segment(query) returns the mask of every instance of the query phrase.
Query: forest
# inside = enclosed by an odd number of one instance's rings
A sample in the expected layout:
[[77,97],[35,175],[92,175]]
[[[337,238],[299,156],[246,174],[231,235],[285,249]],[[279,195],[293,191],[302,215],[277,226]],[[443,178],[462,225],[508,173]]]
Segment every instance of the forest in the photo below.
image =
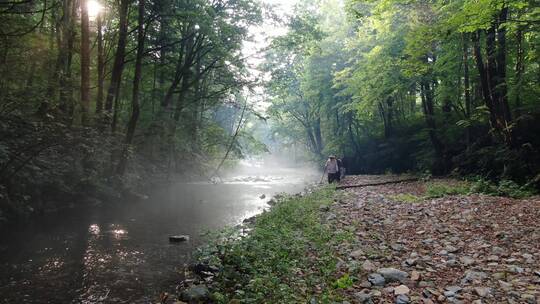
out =
[[[43,210],[50,201],[60,204],[92,195],[101,199],[115,197],[144,182],[142,176],[184,174],[190,171],[193,178],[215,169],[225,153],[239,157],[251,150],[261,151],[266,148],[244,130],[246,119],[256,113],[246,99],[256,80],[249,73],[242,49],[243,42],[250,37],[249,28],[262,22],[262,8],[253,0],[229,1],[174,1],[97,1],[91,0],[21,1],[0,2],[1,43],[0,86],[0,198],[3,212],[9,215]],[[243,141],[243,152],[238,144]]]
[[313,155],[338,154],[347,159],[352,172],[372,173],[397,172],[425,172],[437,175],[475,175],[490,179],[509,179],[538,186],[539,158],[539,115],[540,65],[539,6],[533,1],[382,1],[324,1],[320,4],[307,1],[297,7],[294,16],[289,20],[287,34],[274,40],[268,53],[264,68],[272,75],[267,87],[272,100],[271,112],[279,123],[277,129],[287,140],[303,142]]
[[[270,151],[273,146],[302,160],[320,163],[330,153],[344,158],[350,173],[417,172],[421,174],[471,176],[492,181],[507,180],[530,187],[539,187],[540,82],[540,8],[533,0],[505,1],[501,0],[419,1],[390,0],[300,1],[287,13],[272,12],[272,5],[254,0],[126,0],[98,2],[94,0],[17,0],[0,2],[0,133],[0,197],[3,213],[14,214],[46,208],[44,200],[60,202],[95,193],[107,198],[143,182],[147,174],[181,174],[206,178],[216,174],[232,160]],[[271,39],[263,51],[263,60],[251,61],[245,51],[245,43],[254,39],[251,29],[269,21],[284,27],[287,33]]]
[[0,0],[0,303],[290,303],[331,304],[540,303],[540,50],[540,2],[536,0]]

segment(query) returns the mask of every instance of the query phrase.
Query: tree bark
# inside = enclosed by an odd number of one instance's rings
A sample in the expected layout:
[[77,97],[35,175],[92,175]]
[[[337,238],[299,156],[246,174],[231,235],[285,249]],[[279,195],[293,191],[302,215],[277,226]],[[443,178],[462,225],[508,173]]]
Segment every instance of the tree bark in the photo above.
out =
[[103,109],[104,87],[104,76],[105,70],[104,59],[104,55],[102,27],[102,14],[98,14],[97,19],[97,74],[98,72],[97,79],[97,89],[96,112],[97,114],[101,113]]
[[435,167],[433,168],[433,172],[439,174],[446,173],[448,169],[448,165],[445,156],[445,151],[444,145],[440,140],[436,132],[437,128],[434,116],[434,100],[433,89],[432,89],[429,81],[425,80],[421,82],[421,94],[422,106],[424,115],[428,129],[428,134],[432,143],[435,153],[436,158]]
[[81,6],[80,4],[81,12],[81,89],[80,101],[81,111],[81,122],[84,126],[88,124],[88,119],[90,99],[90,38],[88,8],[88,0],[81,0]]
[[113,109],[113,102],[117,100],[117,96],[119,93],[120,84],[124,65],[125,50],[127,41],[128,29],[128,22],[127,17],[129,2],[129,0],[120,0],[119,15],[119,21],[118,40],[111,76],[110,84],[107,93],[105,104],[105,111],[110,114]]
[[140,109],[139,100],[140,90],[139,90],[142,74],[142,61],[144,53],[144,43],[145,37],[144,26],[145,0],[139,0],[138,9],[137,46],[137,51],[133,84],[132,99],[132,113],[128,124],[125,141],[125,145],[122,154],[118,167],[117,173],[121,175],[124,173],[126,167],[128,156],[128,148],[132,143],[134,134],[139,116]]
[[521,114],[521,91],[523,79],[524,71],[525,73],[524,56],[525,52],[523,46],[523,26],[518,26],[516,33],[516,50],[515,79],[515,105],[516,103],[515,112],[515,116],[518,118]]
[[67,14],[64,20],[65,26],[64,25],[65,30],[63,34],[64,39],[63,48],[65,48],[65,56],[62,62],[62,75],[60,78],[60,89],[61,87],[60,96],[59,109],[65,114],[67,114],[67,119],[70,125],[73,117],[74,106],[73,95],[72,73],[71,69],[75,37],[76,33],[75,28],[75,17],[77,13],[78,4],[78,0],[65,0],[66,11],[72,11]]
[[[467,119],[471,119],[471,99],[470,88],[469,65],[469,47],[467,34],[463,32],[462,37],[463,56],[464,78],[464,87],[465,109],[465,114]],[[467,146],[469,147],[471,143],[471,130],[470,126],[467,126],[466,131],[466,136]]]
[[479,30],[473,34],[473,47],[476,64],[478,71],[480,79],[480,85],[484,101],[490,113],[490,123],[493,129],[497,129],[497,122],[496,115],[491,94],[488,73],[485,67],[480,44],[480,38],[481,34]]

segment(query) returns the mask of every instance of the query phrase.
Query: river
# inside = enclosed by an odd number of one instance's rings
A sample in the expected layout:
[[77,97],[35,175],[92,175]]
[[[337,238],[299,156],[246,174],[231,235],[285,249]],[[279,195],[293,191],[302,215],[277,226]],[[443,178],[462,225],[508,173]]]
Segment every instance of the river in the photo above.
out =
[[[305,169],[274,167],[270,170],[256,166],[250,166],[224,179],[224,183],[171,183],[151,191],[148,200],[115,204],[98,207],[80,207],[44,216],[23,226],[5,230],[0,233],[0,303],[156,303],[160,292],[173,292],[185,264],[189,261],[192,251],[204,241],[203,232],[238,224],[268,207],[267,202],[276,192],[297,193],[317,179],[316,173]],[[169,244],[168,235],[186,234],[191,236],[190,241],[178,244]]]

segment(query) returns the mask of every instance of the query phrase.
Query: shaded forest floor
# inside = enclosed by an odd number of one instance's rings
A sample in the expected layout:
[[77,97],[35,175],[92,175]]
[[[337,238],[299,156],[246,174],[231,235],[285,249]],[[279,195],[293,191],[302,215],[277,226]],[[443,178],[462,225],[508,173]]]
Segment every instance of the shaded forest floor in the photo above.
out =
[[[536,303],[540,302],[540,197],[521,199],[475,194],[462,194],[463,183],[455,180],[442,179],[430,181],[416,181],[336,190],[325,188],[300,196],[279,200],[273,208],[248,223],[249,233],[243,237],[230,239],[209,250],[210,255],[202,255],[201,262],[213,264],[214,273],[207,273],[193,283],[209,288],[210,301],[220,303],[265,302],[271,300],[277,303]],[[348,176],[341,185],[376,183],[401,178],[394,176]],[[182,297],[187,302],[192,300],[189,287]]]

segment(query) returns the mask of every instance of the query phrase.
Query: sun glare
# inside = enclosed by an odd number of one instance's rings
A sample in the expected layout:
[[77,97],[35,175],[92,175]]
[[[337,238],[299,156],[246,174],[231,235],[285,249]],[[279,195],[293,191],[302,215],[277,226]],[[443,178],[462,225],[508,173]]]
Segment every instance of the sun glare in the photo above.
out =
[[88,13],[89,17],[93,19],[98,16],[101,11],[103,10],[103,6],[98,2],[94,0],[89,0],[87,1],[87,5]]

